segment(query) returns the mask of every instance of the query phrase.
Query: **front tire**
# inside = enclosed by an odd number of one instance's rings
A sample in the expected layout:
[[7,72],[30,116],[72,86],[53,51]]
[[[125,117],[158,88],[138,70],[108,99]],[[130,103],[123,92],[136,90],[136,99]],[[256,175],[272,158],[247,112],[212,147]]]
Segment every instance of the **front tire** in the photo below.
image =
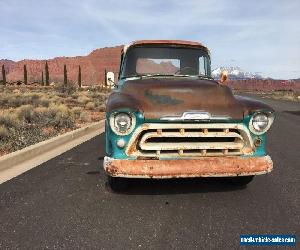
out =
[[245,186],[251,182],[253,180],[254,176],[239,176],[237,177],[232,177],[228,178],[229,183],[236,186]]
[[128,187],[128,183],[127,179],[118,177],[114,177],[107,175],[107,177],[108,183],[110,187],[113,191],[120,191],[124,190]]

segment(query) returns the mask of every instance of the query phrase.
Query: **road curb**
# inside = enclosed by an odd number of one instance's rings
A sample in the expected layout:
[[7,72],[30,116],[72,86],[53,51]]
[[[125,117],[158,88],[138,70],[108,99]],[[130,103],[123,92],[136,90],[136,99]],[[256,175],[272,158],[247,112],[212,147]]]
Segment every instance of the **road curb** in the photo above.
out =
[[94,123],[82,128],[77,129],[36,144],[30,146],[12,153],[8,154],[4,156],[0,157],[0,183],[2,183],[43,163],[59,155],[84,142],[98,135],[104,131],[104,119],[99,122]]

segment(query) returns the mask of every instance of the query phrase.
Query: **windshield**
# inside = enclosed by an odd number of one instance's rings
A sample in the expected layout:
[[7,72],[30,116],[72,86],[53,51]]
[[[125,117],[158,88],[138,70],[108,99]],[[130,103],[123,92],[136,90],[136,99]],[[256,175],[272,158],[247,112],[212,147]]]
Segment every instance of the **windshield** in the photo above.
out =
[[210,77],[210,59],[208,53],[202,49],[198,49],[185,47],[134,47],[127,52],[124,61],[121,78],[137,76],[201,76]]

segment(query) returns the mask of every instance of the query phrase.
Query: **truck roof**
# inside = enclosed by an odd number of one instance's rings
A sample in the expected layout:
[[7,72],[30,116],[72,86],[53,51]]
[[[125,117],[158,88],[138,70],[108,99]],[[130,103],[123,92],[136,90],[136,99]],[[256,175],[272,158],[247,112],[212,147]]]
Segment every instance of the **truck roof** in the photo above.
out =
[[191,47],[201,48],[209,52],[208,48],[202,44],[198,42],[183,40],[136,40],[138,41],[134,41],[129,44],[124,46],[123,52],[126,53],[127,49],[133,46],[144,45],[178,45],[176,46],[180,45],[184,46]]

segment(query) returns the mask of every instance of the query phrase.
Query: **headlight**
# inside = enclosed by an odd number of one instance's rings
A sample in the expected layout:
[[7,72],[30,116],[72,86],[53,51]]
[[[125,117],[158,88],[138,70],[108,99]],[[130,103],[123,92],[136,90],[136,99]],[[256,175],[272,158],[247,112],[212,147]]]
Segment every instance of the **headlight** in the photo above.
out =
[[264,133],[269,129],[272,124],[274,119],[274,115],[272,113],[268,113],[258,112],[260,113],[255,113],[250,120],[249,128],[251,132],[257,135],[260,135]]
[[133,129],[135,125],[135,116],[125,112],[119,112],[121,113],[116,113],[111,115],[110,120],[110,125],[112,129],[116,134],[121,135],[126,135],[130,133]]

